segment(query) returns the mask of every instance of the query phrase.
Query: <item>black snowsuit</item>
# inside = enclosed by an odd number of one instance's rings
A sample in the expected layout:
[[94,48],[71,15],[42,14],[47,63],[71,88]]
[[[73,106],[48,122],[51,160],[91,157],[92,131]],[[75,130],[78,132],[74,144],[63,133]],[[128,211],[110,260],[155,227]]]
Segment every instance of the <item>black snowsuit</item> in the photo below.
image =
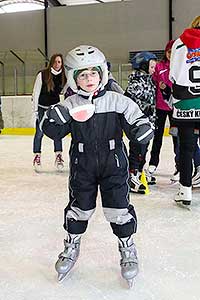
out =
[[69,111],[74,108],[83,106],[89,103],[95,105],[95,112],[86,122],[79,122],[72,119],[64,125],[57,125],[46,119],[43,124],[42,128],[45,134],[51,138],[62,137],[71,132],[70,163],[69,190],[69,202],[65,210],[65,216],[64,227],[70,234],[80,234],[85,232],[89,219],[95,211],[98,187],[100,188],[103,210],[105,216],[107,220],[111,225],[114,234],[120,238],[129,236],[136,232],[137,224],[137,220],[134,208],[129,202],[128,165],[127,153],[122,138],[124,130],[128,138],[134,140],[135,136],[135,131],[140,127],[146,127],[150,128],[148,118],[142,113],[137,104],[127,97],[114,92],[106,92],[105,89],[92,98],[91,103],[88,98],[77,94],[69,97],[65,100],[64,107]]

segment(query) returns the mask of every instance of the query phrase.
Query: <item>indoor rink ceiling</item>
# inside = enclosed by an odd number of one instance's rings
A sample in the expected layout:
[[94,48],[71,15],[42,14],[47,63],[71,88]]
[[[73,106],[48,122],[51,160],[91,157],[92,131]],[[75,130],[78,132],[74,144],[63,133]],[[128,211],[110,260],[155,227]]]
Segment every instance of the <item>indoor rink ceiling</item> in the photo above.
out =
[[[21,11],[34,10],[43,9],[45,0],[0,0],[0,13],[7,13]],[[48,5],[49,7],[58,6],[72,6],[76,5],[93,4],[103,4],[111,2],[122,2],[133,1],[131,0],[47,0]]]

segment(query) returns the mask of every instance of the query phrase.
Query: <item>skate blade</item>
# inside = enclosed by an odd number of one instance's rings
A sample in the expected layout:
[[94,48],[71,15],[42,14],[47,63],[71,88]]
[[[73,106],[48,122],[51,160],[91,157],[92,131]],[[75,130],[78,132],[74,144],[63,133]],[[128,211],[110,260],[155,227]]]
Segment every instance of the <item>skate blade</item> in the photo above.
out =
[[129,289],[133,289],[132,288],[134,284],[134,279],[131,279],[127,280],[127,281]]
[[194,188],[200,188],[200,184],[198,184],[194,185],[196,184],[192,185],[192,188],[196,189]]
[[68,273],[63,273],[65,274],[58,274],[58,281],[59,283],[63,282],[63,281],[66,277]]
[[56,171],[59,172],[63,172],[64,166],[65,165],[61,166],[55,166]]
[[178,181],[180,180],[176,180],[170,179],[170,184],[174,185],[180,182]]
[[41,167],[34,167],[34,171],[37,173],[40,173],[41,171]]
[[191,211],[191,207],[188,205],[184,205],[183,203],[175,201],[176,205],[181,208],[186,210]]
[[145,194],[145,190],[141,190],[135,191],[130,189],[130,192],[138,194]]
[[148,185],[155,185],[157,183],[155,182],[148,182]]

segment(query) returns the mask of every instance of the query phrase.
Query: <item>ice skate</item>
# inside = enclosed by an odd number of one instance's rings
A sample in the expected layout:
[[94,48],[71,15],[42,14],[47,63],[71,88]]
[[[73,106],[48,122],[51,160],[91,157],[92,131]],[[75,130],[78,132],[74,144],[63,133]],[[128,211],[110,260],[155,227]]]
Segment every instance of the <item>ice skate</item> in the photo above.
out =
[[174,173],[171,177],[170,180],[172,184],[179,182],[180,172],[176,169]]
[[195,188],[199,188],[200,186],[200,167],[199,165],[196,169],[194,176],[192,178],[192,187]]
[[80,235],[69,235],[68,239],[66,240],[64,240],[64,251],[59,254],[58,259],[55,265],[55,268],[58,273],[58,281],[61,282],[67,275],[71,270],[76,262],[78,258],[80,250]]
[[41,156],[38,152],[37,155],[36,153],[33,161],[33,165],[35,172],[40,172],[41,170]]
[[138,273],[138,263],[137,254],[134,242],[133,243],[133,239],[131,236],[127,238],[120,238],[119,241],[119,249],[121,257],[120,263],[121,269],[121,274],[123,278],[127,281],[129,288],[132,288],[134,280],[134,279]]
[[61,171],[64,167],[64,161],[62,157],[62,153],[60,152],[58,153],[56,153],[55,166],[58,171]]
[[140,175],[142,175],[137,171],[133,172],[130,172],[130,176],[129,183],[131,192],[143,194],[145,194],[145,186],[141,183],[140,179]]
[[179,190],[177,194],[176,194],[174,199],[177,205],[181,207],[189,209],[192,199],[192,189],[191,187],[187,187],[180,184]]
[[153,175],[156,170],[156,166],[152,165],[150,165],[147,170],[145,170],[147,181],[147,182],[149,185],[153,185],[156,184],[156,179]]

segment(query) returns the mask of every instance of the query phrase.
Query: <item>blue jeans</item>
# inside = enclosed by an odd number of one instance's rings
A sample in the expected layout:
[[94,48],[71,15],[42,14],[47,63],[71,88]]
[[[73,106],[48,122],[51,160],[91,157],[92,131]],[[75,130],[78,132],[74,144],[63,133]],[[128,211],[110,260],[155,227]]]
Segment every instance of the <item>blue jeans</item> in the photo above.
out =
[[[38,108],[38,114],[39,120],[37,119],[36,122],[36,131],[33,142],[33,153],[41,153],[41,151],[42,139],[44,135],[42,131],[40,130],[39,125],[39,121],[40,119],[41,120],[45,112],[45,109],[41,108]],[[54,141],[54,152],[60,151],[61,153],[62,151],[62,139],[57,139],[55,140]]]

